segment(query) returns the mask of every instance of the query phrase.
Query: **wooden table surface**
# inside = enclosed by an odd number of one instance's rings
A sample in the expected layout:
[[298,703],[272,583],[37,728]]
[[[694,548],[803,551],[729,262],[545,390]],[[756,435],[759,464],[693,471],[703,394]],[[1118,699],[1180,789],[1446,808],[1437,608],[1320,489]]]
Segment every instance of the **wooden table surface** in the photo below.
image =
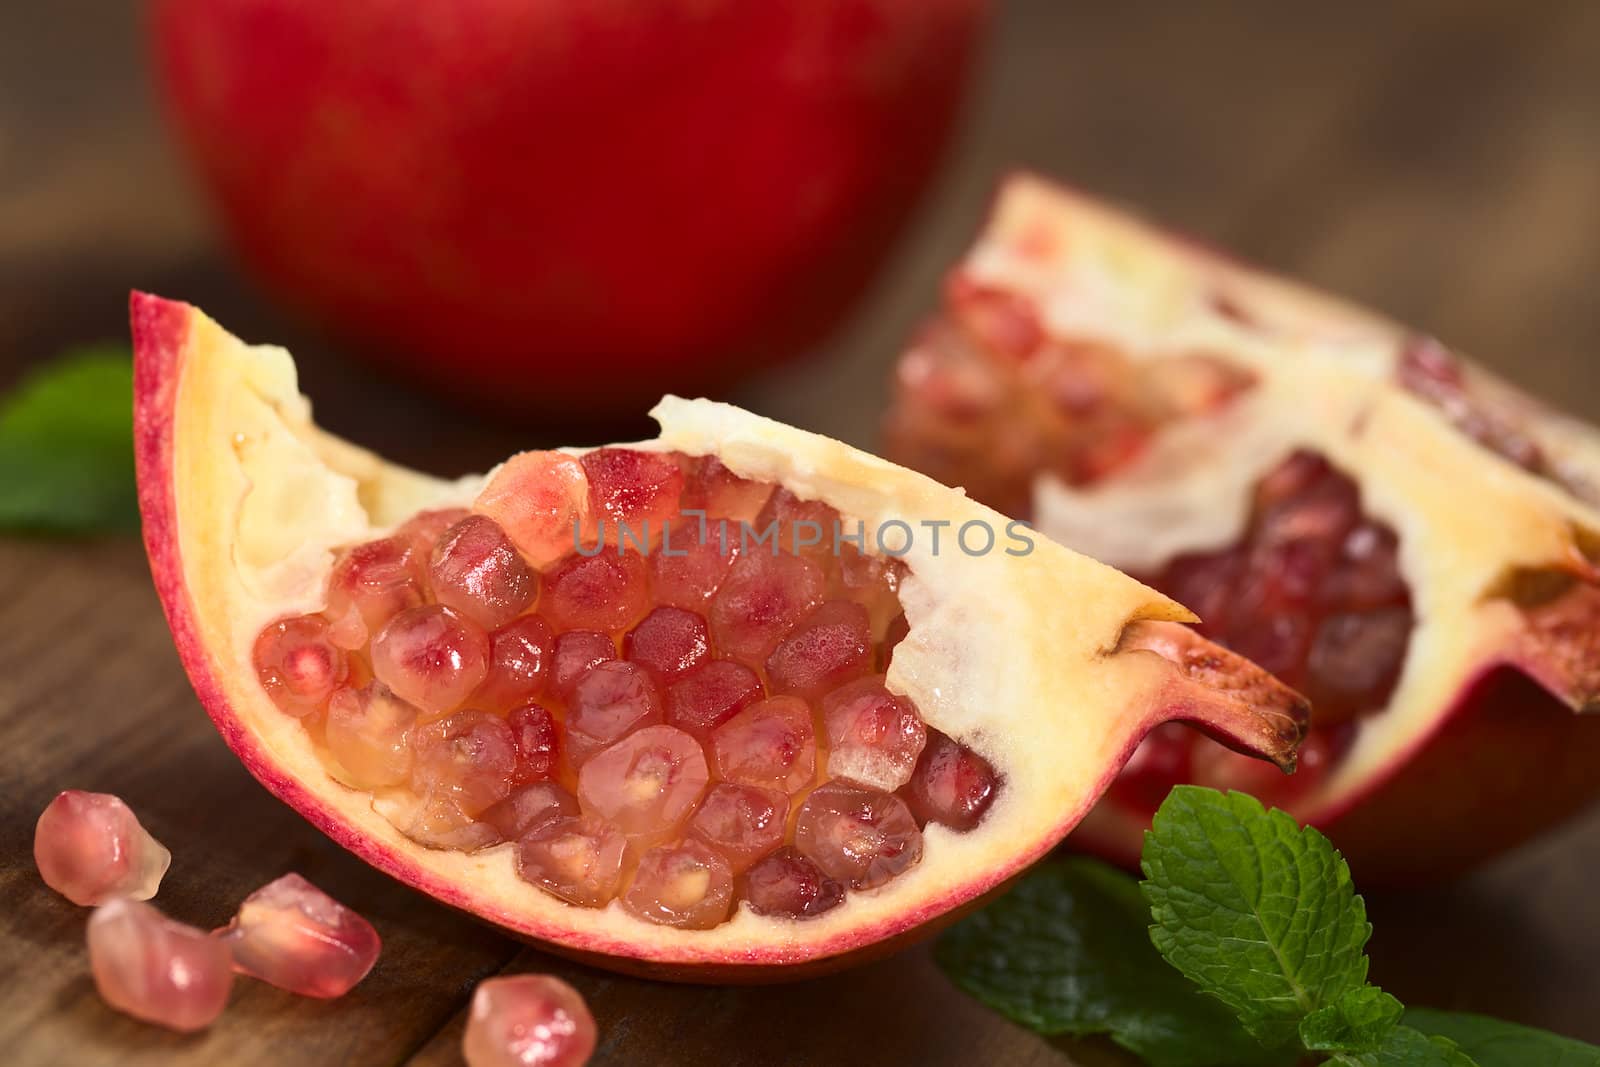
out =
[[[950,988],[921,949],[840,976],[757,990],[678,987],[610,976],[550,959],[382,877],[327,841],[252,781],[207,723],[174,656],[138,545],[129,539],[68,543],[0,537],[0,1047],[5,1064],[442,1064],[456,1062],[463,1007],[475,982],[500,970],[556,970],[584,991],[602,1028],[597,1064],[1118,1063],[1104,1045],[1050,1043],[1006,1023]],[[919,223],[853,323],[814,362],[752,383],[737,398],[758,410],[870,446],[888,362],[976,227],[995,176],[1021,163],[1128,202],[1255,259],[1363,299],[1453,342],[1584,415],[1600,418],[1600,77],[1600,4],[1587,0],[1309,4],[1016,2],[1003,6],[965,131]],[[481,468],[512,449],[553,442],[549,426],[488,426],[346,361],[274,314],[230,265],[163,140],[143,79],[134,14],[115,4],[9,5],[0,16],[0,387],[65,343],[124,335],[125,291],[132,285],[194,300],[246,336],[295,346],[323,423],[398,458],[445,474]],[[82,946],[84,913],[42,887],[29,856],[33,821],[61,787],[107,790],[123,795],[176,855],[159,903],[191,923],[222,923],[245,892],[293,868],[372,918],[386,941],[381,965],[348,999],[325,1005],[242,981],[224,1018],[206,1034],[181,1038],[111,1013],[94,995]],[[1600,935],[1592,889],[1600,868],[1600,814],[1592,814],[1463,882],[1427,896],[1372,896],[1374,979],[1411,1003],[1482,1010],[1600,1042]],[[592,431],[592,441],[639,430],[632,426]]]

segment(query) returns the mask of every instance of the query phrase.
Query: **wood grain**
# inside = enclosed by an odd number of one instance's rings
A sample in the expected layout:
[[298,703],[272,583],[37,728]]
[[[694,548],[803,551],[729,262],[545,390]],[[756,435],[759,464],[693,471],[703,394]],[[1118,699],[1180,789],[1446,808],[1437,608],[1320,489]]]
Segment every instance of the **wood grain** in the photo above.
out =
[[[463,1009],[474,982],[496,971],[556,970],[588,996],[604,1034],[597,1063],[1033,1064],[1122,1062],[1102,1044],[1050,1043],[1004,1022],[950,988],[921,949],[836,977],[765,989],[695,989],[620,978],[553,960],[391,883],[333,846],[253,783],[210,728],[178,667],[136,543],[0,540],[0,1044],[7,1064],[443,1064],[456,1062]],[[966,129],[915,229],[850,326],[811,362],[755,381],[735,397],[758,410],[871,446],[889,362],[977,226],[996,176],[1021,164],[1127,202],[1269,265],[1354,295],[1441,335],[1580,413],[1600,419],[1600,314],[1591,290],[1600,267],[1600,6],[1583,0],[1318,5],[1013,2],[1002,7]],[[134,285],[197,301],[246,336],[290,343],[326,425],[441,474],[482,467],[517,446],[633,436],[641,426],[490,425],[359,367],[271,309],[232,267],[164,142],[141,71],[136,11],[76,0],[0,11],[0,386],[65,343],[124,335],[125,290]],[[119,792],[176,855],[160,904],[196,924],[222,923],[245,892],[294,868],[373,918],[387,945],[378,970],[345,1001],[328,1006],[243,981],[222,1021],[205,1035],[177,1038],[109,1012],[92,992],[82,949],[83,912],[42,889],[29,857],[33,820],[54,792],[68,786]],[[1600,848],[1598,813],[1440,893],[1374,898],[1373,978],[1411,1003],[1487,1011],[1600,1042],[1600,931],[1590,919]]]

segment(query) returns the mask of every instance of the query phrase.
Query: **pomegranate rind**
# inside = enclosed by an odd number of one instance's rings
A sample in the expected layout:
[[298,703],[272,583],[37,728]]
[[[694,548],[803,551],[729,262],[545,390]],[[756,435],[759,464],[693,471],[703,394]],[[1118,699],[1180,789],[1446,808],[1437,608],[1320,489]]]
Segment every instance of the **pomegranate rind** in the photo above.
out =
[[[1260,710],[1226,691],[1196,695],[1163,656],[1117,650],[1129,623],[1192,620],[1184,608],[1112,569],[1037,537],[1028,555],[932,553],[926,539],[913,541],[900,594],[910,629],[891,662],[885,684],[915,701],[928,724],[976,750],[1004,775],[1004,785],[980,828],[960,834],[929,826],[924,861],[889,884],[803,923],[764,918],[744,908],[714,930],[686,931],[646,924],[619,908],[574,909],[518,879],[508,846],[467,853],[420,848],[373,810],[373,798],[331,778],[298,721],[278,711],[256,681],[249,656],[255,634],[274,617],[320,610],[334,547],[378,536],[422,509],[465,506],[485,482],[482,476],[446,482],[394,467],[315,428],[286,351],[243,344],[191,306],[134,294],[136,451],[145,536],[155,581],[183,663],[206,711],[249,771],[328,836],[376,867],[440,900],[563,952],[617,969],[688,980],[787,979],[881,952],[970,906],[1048,851],[1080,820],[1142,735],[1165,719],[1206,715],[1243,744],[1256,737]],[[718,456],[734,473],[822,500],[874,531],[886,521],[987,522],[1004,538],[1004,517],[931,480],[841,444],[724,405],[668,397],[652,412],[663,427],[660,439],[628,447]],[[1271,757],[1290,764],[1296,730],[1271,742]]]
[[[1248,521],[1252,486],[1272,466],[1297,447],[1316,451],[1358,482],[1365,512],[1399,534],[1399,567],[1410,588],[1417,619],[1402,674],[1386,709],[1363,720],[1350,753],[1319,786],[1289,804],[1292,815],[1327,829],[1368,882],[1419,882],[1460,871],[1583,807],[1600,792],[1600,778],[1582,771],[1600,759],[1600,728],[1562,708],[1585,712],[1600,705],[1600,641],[1540,628],[1504,594],[1522,572],[1560,573],[1593,583],[1600,536],[1600,510],[1567,486],[1524,469],[1460,432],[1440,410],[1403,388],[1396,372],[1415,334],[1377,313],[1244,265],[1044,179],[1021,173],[1003,183],[984,231],[956,270],[964,282],[1020,301],[1038,313],[1044,333],[1077,342],[1110,345],[1134,361],[1199,351],[1244,369],[1257,384],[1214,412],[1160,427],[1139,457],[1100,482],[1075,487],[1042,473],[1032,487],[1034,519],[1044,533],[1115,566],[1148,573],[1182,552],[1214,550],[1236,541]],[[1600,486],[1600,430],[1554,412],[1464,360],[1461,368],[1473,393],[1512,413],[1554,468],[1582,485]],[[1437,786],[1423,803],[1403,779],[1436,750],[1470,754],[1473,768],[1493,761],[1522,787],[1496,790],[1493,805],[1462,771],[1457,783],[1418,771]],[[1078,829],[1075,842],[1124,862],[1137,854],[1146,819],[1102,804]],[[1504,709],[1478,705],[1509,690],[1483,681],[1507,669],[1539,684],[1521,687],[1520,730],[1508,729]]]

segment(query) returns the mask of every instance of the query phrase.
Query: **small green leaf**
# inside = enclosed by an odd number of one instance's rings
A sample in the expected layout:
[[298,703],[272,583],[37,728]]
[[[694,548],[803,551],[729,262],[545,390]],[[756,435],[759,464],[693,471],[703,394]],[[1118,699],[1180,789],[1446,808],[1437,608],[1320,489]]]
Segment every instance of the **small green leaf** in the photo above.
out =
[[1481,1067],[1525,1067],[1536,1064],[1540,1067],[1600,1067],[1600,1047],[1540,1030],[1475,1014],[1410,1008],[1405,1014],[1404,1022],[1422,1032],[1452,1040]]
[[27,531],[78,533],[137,529],[138,514],[133,462],[131,362],[126,348],[104,346],[76,350],[28,375],[0,404],[0,528]]
[[1182,785],[1169,792],[1146,836],[1142,864],[1146,879],[1142,886],[1155,922],[1150,935],[1163,956],[1191,981],[1229,1006],[1249,1031],[1274,1048],[1297,1038],[1300,1019],[1364,985],[1368,963],[1363,949],[1370,933],[1362,899],[1354,893],[1347,864],[1324,836],[1313,829],[1301,829],[1289,815],[1277,810],[1266,812],[1252,796]]
[[1444,1037],[1428,1035],[1410,1027],[1401,1025],[1391,1028],[1380,1047],[1371,1052],[1336,1052],[1326,1062],[1351,1067],[1482,1067],[1452,1042]]
[[1404,1011],[1403,1005],[1394,997],[1375,986],[1368,985],[1348,992],[1334,1003],[1307,1015],[1298,1026],[1302,1045],[1308,1050],[1325,1051],[1367,1052],[1377,1050],[1398,1023]]
[[937,962],[960,987],[1015,1021],[1042,1033],[1080,1036],[1104,1033],[1155,1067],[1212,1067],[1286,1062],[1294,1057],[1266,1052],[1216,1001],[1201,995],[1156,953],[1147,934],[1149,912],[1132,877],[1093,861],[1076,858],[1040,866],[1023,878],[1008,895],[960,923],[941,937],[934,952]]

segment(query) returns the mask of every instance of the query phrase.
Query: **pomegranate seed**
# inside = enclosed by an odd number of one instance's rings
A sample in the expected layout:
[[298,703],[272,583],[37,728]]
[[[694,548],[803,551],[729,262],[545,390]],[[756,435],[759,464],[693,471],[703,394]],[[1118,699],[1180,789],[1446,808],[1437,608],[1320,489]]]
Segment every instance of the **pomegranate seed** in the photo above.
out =
[[566,701],[570,703],[575,685],[592,667],[617,659],[617,649],[611,637],[596,631],[576,630],[562,633],[555,639],[553,656],[552,689]]
[[700,664],[709,654],[709,640],[706,622],[703,617],[691,611],[668,606],[654,608],[624,639],[624,655],[630,661],[644,667],[663,683],[667,683]]
[[391,619],[375,637],[371,650],[373,673],[400,698],[418,707],[426,715],[439,715],[460,706],[487,676],[490,647],[488,635],[475,623],[444,605],[428,605],[407,610]]
[[1388,701],[1402,669],[1413,618],[1409,607],[1394,607],[1371,612],[1331,614],[1322,621],[1309,652],[1305,690],[1313,705],[1317,727],[1344,721],[1382,708]]
[[375,633],[394,615],[423,603],[423,565],[406,539],[390,537],[349,547],[339,554],[329,575],[327,616],[334,621],[357,615],[363,624],[356,632]]
[[35,828],[34,859],[44,883],[74,903],[85,906],[98,905],[117,898],[147,900],[154,896],[171,860],[170,852],[148,833],[128,806],[118,796],[67,789],[56,796],[40,815]]
[[1329,575],[1322,590],[1323,602],[1338,609],[1353,611],[1365,611],[1396,604],[1409,599],[1409,592],[1398,568],[1398,539],[1391,529],[1368,520],[1357,525],[1343,541],[1339,563]]
[[778,848],[783,842],[789,805],[787,795],[778,791],[723,782],[712,787],[691,819],[687,832],[713,848],[727,860],[734,873],[741,873],[757,860]]
[[410,546],[414,558],[419,561],[430,560],[435,546],[446,531],[471,514],[466,508],[446,508],[420,512],[397,529],[394,537]]
[[460,612],[487,629],[494,630],[509,623],[532,603],[538,592],[538,575],[527,566],[503,531],[493,520],[481,515],[469,516],[445,532],[431,555],[430,577],[436,601]]
[[673,845],[652,848],[642,856],[631,884],[622,898],[624,908],[638,917],[654,923],[689,929],[711,929],[727,919],[732,899],[733,873],[727,860],[701,842],[692,840]]
[[872,889],[885,883],[917,863],[922,853],[922,834],[905,802],[887,793],[830,782],[810,793],[798,811],[794,845],[828,875],[857,889]]
[[651,584],[655,598],[661,604],[703,612],[741,551],[739,526],[720,520],[708,520],[703,531],[695,517],[686,517],[672,525],[660,545],[649,558]]
[[694,460],[684,488],[682,508],[702,510],[712,519],[727,518],[735,524],[754,520],[772,493],[771,487],[763,483],[746,479],[734,474],[717,456],[707,456]]
[[686,673],[668,688],[666,694],[666,715],[669,723],[703,740],[716,728],[762,697],[763,693],[760,679],[751,669],[733,660],[711,660]]
[[587,478],[578,460],[561,452],[525,452],[510,458],[496,470],[473,506],[475,511],[497,521],[523,558],[533,567],[541,570],[574,550],[579,536],[574,530],[586,530],[592,525]]
[[369,973],[382,949],[379,936],[370,923],[295,873],[289,873],[248,895],[230,925],[215,933],[231,950],[234,970],[299,995],[327,999],[344,995]]
[[595,1022],[578,992],[569,985],[552,976],[520,975],[488,979],[480,983],[475,991],[461,1048],[467,1067],[582,1067],[594,1052],[597,1036]]
[[450,797],[466,815],[475,817],[509,794],[517,765],[516,737],[508,723],[489,713],[471,710],[458,712],[412,731],[415,759],[412,775],[412,790],[421,797],[436,792]]
[[575,797],[553,782],[541,781],[515,791],[506,799],[484,813],[483,821],[492,826],[505,840],[516,840],[556,818],[579,815],[579,808]]
[[1107,791],[1118,803],[1143,813],[1153,813],[1162,803],[1173,786],[1179,783],[1193,781],[1192,750],[1199,735],[1192,729],[1180,723],[1170,722],[1155,727],[1141,742]]
[[643,669],[626,661],[611,661],[596,665],[580,677],[574,686],[566,720],[570,759],[574,767],[580,766],[598,751],[612,744],[635,729],[663,722],[661,702],[655,685]]
[[792,693],[813,700],[872,669],[872,648],[869,617],[865,607],[849,601],[829,601],[813,611],[780,643],[766,662],[767,674],[774,693]]
[[926,742],[926,729],[912,702],[889,692],[879,675],[855,681],[827,695],[822,702],[822,713],[829,746],[827,769],[830,777],[844,779],[890,792],[907,784]]
[[798,621],[821,602],[825,576],[812,560],[786,555],[770,556],[763,546],[736,561],[712,602],[710,620],[713,639],[722,654],[741,659],[753,666],[762,664],[781,640]]
[[843,903],[844,887],[793,847],[785,846],[754,864],[741,879],[740,895],[756,914],[797,919],[813,918]]
[[261,686],[281,710],[296,717],[304,717],[319,710],[348,675],[348,662],[344,652],[332,642],[326,621],[319,616],[299,616],[278,621],[261,632],[254,645],[253,660]]
[[927,744],[904,791],[904,798],[919,823],[937,822],[959,831],[971,830],[982,818],[997,792],[998,778],[992,766],[975,752],[938,731],[929,729]]
[[447,790],[440,790],[420,797],[398,792],[380,794],[373,800],[373,807],[404,835],[429,848],[467,852],[472,852],[501,843],[502,837],[493,825],[476,819],[462,810],[453,794]]
[[549,778],[555,770],[559,749],[559,731],[550,710],[535,702],[530,702],[511,711],[506,721],[514,739],[516,758],[512,779],[515,784],[524,784]]
[[98,907],[88,922],[88,953],[95,984],[103,1001],[120,1012],[181,1032],[202,1030],[218,1018],[227,1002],[233,981],[229,948],[201,930],[168,919],[148,904],[121,898]]
[[583,765],[578,779],[578,798],[585,813],[602,817],[630,837],[663,834],[675,830],[690,813],[704,792],[710,778],[705,757],[698,743],[689,734],[668,726],[650,726],[634,733],[594,756]]
[[417,710],[397,697],[379,681],[359,690],[341,689],[330,701],[325,733],[326,747],[344,773],[340,778],[356,788],[371,789],[397,785],[409,779],[413,763],[410,732],[417,718]]
[[842,544],[830,584],[831,596],[853,600],[866,606],[874,627],[883,627],[900,613],[898,590],[903,568],[895,561],[864,555],[851,544]]
[[770,527],[776,530],[778,552],[810,557],[825,564],[834,555],[835,532],[842,526],[838,511],[823,502],[802,500],[787,489],[781,486],[774,490],[754,522],[755,529],[765,536]]
[[544,692],[551,674],[555,637],[550,625],[538,615],[520,617],[491,635],[490,661],[486,678],[471,698],[474,705],[497,711],[503,711],[540,697]]
[[1247,558],[1245,550],[1237,548],[1211,553],[1183,555],[1173,560],[1157,583],[1170,596],[1191,609],[1201,620],[1201,630],[1208,635],[1220,637],[1228,632],[1230,625],[1228,608],[1235,595]]
[[533,829],[519,840],[516,850],[517,871],[521,878],[572,904],[588,907],[602,907],[616,895],[621,881],[626,839],[616,827],[597,816],[584,815],[551,820]]
[[600,448],[580,458],[589,482],[591,508],[594,515],[609,526],[607,537],[611,544],[624,545],[626,535],[631,535],[647,546],[660,537],[665,524],[677,516],[685,476],[670,455],[617,448]]
[[815,777],[816,746],[810,708],[796,697],[774,697],[751,705],[712,732],[709,745],[719,779],[779,789],[792,794],[811,784]]
[[1021,294],[972,285],[961,287],[959,300],[952,303],[952,309],[961,327],[972,335],[975,341],[987,350],[1016,361],[1026,361],[1047,339],[1033,300]]
[[647,569],[643,557],[633,552],[618,553],[608,548],[593,556],[571,555],[548,573],[541,610],[558,630],[584,629],[610,632],[626,628],[648,609]]

